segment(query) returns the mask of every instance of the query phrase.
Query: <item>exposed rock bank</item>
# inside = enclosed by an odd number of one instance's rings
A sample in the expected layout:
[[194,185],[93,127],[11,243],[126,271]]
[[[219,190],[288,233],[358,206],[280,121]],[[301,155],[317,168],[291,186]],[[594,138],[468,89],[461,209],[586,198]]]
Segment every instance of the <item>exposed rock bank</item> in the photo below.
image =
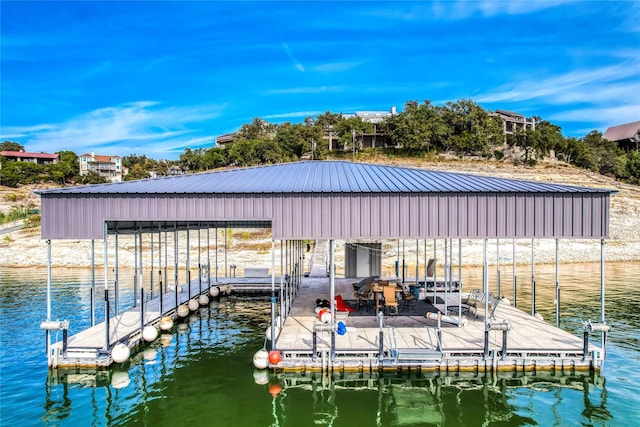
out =
[[[422,163],[403,160],[399,165],[504,177],[610,189],[618,191],[611,199],[610,239],[606,241],[605,257],[609,261],[640,261],[640,187],[624,184],[609,178],[565,165],[546,164],[532,168],[492,162],[457,162]],[[25,229],[0,235],[0,265],[15,267],[42,267],[47,265],[47,246],[40,237],[39,229]],[[237,274],[241,276],[243,267],[252,266],[271,267],[271,242],[268,230],[247,230],[233,229],[226,252],[227,265],[233,264],[238,266]],[[56,267],[89,267],[91,263],[91,245],[89,241],[53,241],[52,246],[52,265]],[[600,242],[596,240],[560,240],[559,258],[562,263],[595,262],[600,261]],[[39,197],[33,194],[33,188],[13,189],[0,186],[0,209],[6,213],[10,207],[30,202],[39,207]],[[482,240],[462,240],[464,265],[477,265],[482,263]],[[537,263],[555,263],[555,240],[535,240],[535,255]],[[132,237],[122,237],[120,242],[119,265],[131,268],[134,264]],[[397,258],[397,241],[383,241],[384,267],[390,269]],[[531,240],[522,240],[517,243],[515,260],[519,263],[529,263],[531,259]],[[500,262],[510,263],[512,254],[511,240],[500,240]],[[414,263],[416,244],[414,240],[405,242],[405,259],[408,265]],[[197,266],[197,244],[196,233],[191,231],[191,266]],[[224,234],[219,230],[218,260],[220,266],[225,263]],[[102,241],[95,241],[95,258],[97,266],[102,264],[104,248]],[[181,235],[180,240],[179,258],[182,267],[186,256],[185,237]],[[488,249],[490,262],[494,263],[496,259],[496,241],[492,240]],[[337,270],[341,271],[342,242],[336,242]],[[145,238],[145,250],[142,263],[148,266],[150,262],[149,242]],[[210,258],[215,259],[215,237],[212,230],[210,237]],[[206,237],[203,233],[201,244],[201,260],[206,259]],[[427,241],[427,255],[433,254],[432,241]],[[169,260],[173,258],[173,243],[170,239]],[[457,241],[454,241],[454,261],[457,260]],[[438,251],[444,251],[443,242],[438,242]],[[420,263],[424,244],[420,242]],[[113,240],[108,253],[113,256]],[[157,239],[154,245],[157,249]]]

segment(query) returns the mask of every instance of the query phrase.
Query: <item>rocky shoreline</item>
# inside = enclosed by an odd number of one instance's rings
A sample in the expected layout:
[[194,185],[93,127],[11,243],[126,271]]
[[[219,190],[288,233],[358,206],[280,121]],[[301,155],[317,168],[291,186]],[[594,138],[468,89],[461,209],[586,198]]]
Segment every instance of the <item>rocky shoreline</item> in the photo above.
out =
[[[618,192],[611,196],[610,227],[610,238],[605,243],[605,259],[610,262],[640,262],[640,187],[624,184],[609,178],[565,165],[544,165],[533,168],[517,167],[509,164],[492,162],[467,162],[409,163],[404,159],[400,165],[440,170],[452,171],[519,179],[551,182],[590,187],[607,188]],[[43,267],[47,265],[47,245],[40,237],[39,228],[18,230],[0,234],[0,265],[4,267]],[[243,266],[271,266],[270,241],[267,230],[233,230],[234,235],[227,250],[228,262],[237,265],[241,274]],[[89,241],[52,241],[52,267],[91,267],[91,245]],[[559,259],[561,263],[600,262],[600,240],[571,240],[560,240]],[[0,186],[1,208],[3,212],[26,200],[39,206],[39,197],[33,193],[33,188],[14,189]],[[482,261],[482,240],[463,240],[463,265],[480,265]],[[535,240],[535,251],[536,263],[555,263],[555,239]],[[123,237],[120,242],[119,265],[123,267],[134,267],[133,239]],[[531,240],[520,240],[516,246],[516,263],[531,263]],[[500,262],[511,262],[512,241],[503,239],[500,243]],[[397,241],[383,241],[384,258],[395,261],[397,255]],[[102,265],[104,247],[102,241],[95,241],[95,265]],[[405,245],[405,259],[415,260],[415,240],[407,241]],[[496,262],[496,241],[492,239],[489,243],[488,253],[490,262]],[[197,244],[192,241],[190,252],[193,265],[197,265]],[[337,269],[341,260],[341,242],[336,242]],[[182,261],[186,256],[186,247],[180,246],[179,251]],[[149,254],[146,250],[143,256],[143,263],[149,266]],[[219,244],[218,257],[224,257],[224,246]],[[108,252],[114,254],[113,241]],[[210,251],[213,257],[215,248],[212,244]],[[457,252],[457,240],[453,249]],[[18,196],[6,197],[10,194]]]

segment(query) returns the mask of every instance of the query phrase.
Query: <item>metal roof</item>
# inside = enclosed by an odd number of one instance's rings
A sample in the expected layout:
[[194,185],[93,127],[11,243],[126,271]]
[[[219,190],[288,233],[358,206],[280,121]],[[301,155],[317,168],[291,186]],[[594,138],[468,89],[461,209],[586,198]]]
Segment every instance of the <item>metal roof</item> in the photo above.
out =
[[65,188],[61,188],[39,191],[41,195],[54,194],[235,194],[318,193],[449,193],[453,192],[504,193],[564,193],[568,192],[589,193],[612,193],[608,190],[521,180],[401,167],[342,161],[308,161],[255,167],[221,170],[197,174]]
[[603,138],[612,141],[619,141],[632,138],[637,135],[640,135],[640,121],[636,121],[630,123],[614,126],[607,129],[603,135]]

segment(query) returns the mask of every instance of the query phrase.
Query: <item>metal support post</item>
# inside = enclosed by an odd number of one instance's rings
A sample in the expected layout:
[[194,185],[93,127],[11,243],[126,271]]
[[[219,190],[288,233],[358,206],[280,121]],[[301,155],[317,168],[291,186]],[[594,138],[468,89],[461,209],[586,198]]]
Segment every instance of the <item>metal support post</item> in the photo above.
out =
[[314,329],[312,333],[312,360],[315,361],[316,361],[317,357],[317,332],[314,326]]
[[104,349],[109,351],[110,347],[110,342],[109,325],[110,321],[109,310],[108,282],[108,225],[105,221],[104,226],[104,289],[105,317],[105,344]]
[[91,322],[91,326],[95,326],[95,240],[91,238],[91,261],[92,265],[91,272],[91,287],[90,304]]

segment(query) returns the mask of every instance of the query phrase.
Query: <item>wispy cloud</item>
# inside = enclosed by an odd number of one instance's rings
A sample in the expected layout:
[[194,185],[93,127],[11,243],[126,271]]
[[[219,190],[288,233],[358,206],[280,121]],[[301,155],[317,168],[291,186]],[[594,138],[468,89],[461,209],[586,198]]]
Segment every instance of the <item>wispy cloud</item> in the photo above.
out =
[[312,116],[317,115],[319,111],[297,111],[295,112],[290,112],[263,116],[264,119],[279,119],[296,118]]
[[597,125],[596,127],[603,129],[610,126],[612,124],[627,123],[640,120],[640,101],[633,103],[627,103],[623,105],[619,105],[608,107],[592,107],[573,109],[552,114],[549,119],[553,121],[582,122],[588,121]]
[[220,106],[166,107],[160,103],[152,101],[139,101],[112,107],[101,108],[60,123],[41,124],[30,126],[22,126],[6,127],[2,129],[2,138],[18,139],[32,151],[47,151],[55,147],[59,150],[71,150],[77,152],[91,151],[98,147],[113,147],[121,155],[123,149],[129,147],[144,146],[145,150],[156,145],[151,151],[158,151],[158,145],[163,147],[179,145],[194,140],[193,133],[201,134],[205,125],[204,121],[213,119],[219,115]]
[[285,43],[283,46],[285,52],[289,58],[290,58],[294,65],[296,70],[297,70],[301,72],[305,72],[305,68],[304,67],[301,63],[294,55],[291,49],[288,44]]
[[350,62],[337,62],[321,64],[311,67],[312,71],[327,73],[349,71],[353,69],[357,68],[363,65],[366,61],[352,61]]
[[638,82],[631,81],[625,84],[625,79],[637,74],[638,61],[632,61],[610,66],[586,70],[577,70],[551,77],[534,80],[526,80],[514,85],[506,85],[494,89],[489,92],[475,97],[480,102],[513,102],[536,99],[544,99],[551,104],[562,104],[572,102],[592,102],[596,100],[601,100],[605,97],[622,97],[627,98],[636,94],[633,90],[638,87]]
[[301,87],[281,89],[276,89],[268,90],[263,93],[266,95],[271,95],[294,94],[311,94],[330,93],[341,92],[347,89],[347,88],[340,86],[310,86],[308,87]]
[[407,21],[421,21],[434,19],[447,21],[462,20],[475,16],[490,17],[502,15],[520,15],[533,13],[545,9],[556,7],[563,4],[574,2],[576,0],[536,1],[507,1],[485,0],[459,0],[455,1],[443,0],[428,3],[416,2],[399,3],[407,7],[399,7],[395,5],[391,8],[383,7],[370,10],[368,14],[376,16],[382,16],[388,19]]

